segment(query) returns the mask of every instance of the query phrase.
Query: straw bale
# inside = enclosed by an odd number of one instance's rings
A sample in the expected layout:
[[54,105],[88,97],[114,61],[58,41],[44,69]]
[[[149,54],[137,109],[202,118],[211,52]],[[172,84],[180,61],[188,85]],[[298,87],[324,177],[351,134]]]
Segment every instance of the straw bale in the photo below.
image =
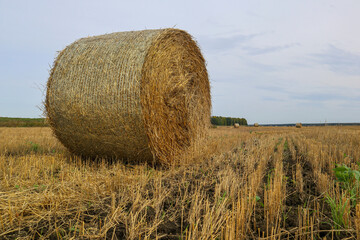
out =
[[296,123],[295,127],[296,125],[296,128],[301,128],[302,126],[302,124],[300,123]]
[[240,127],[239,123],[235,123],[234,126],[234,128],[239,128]]
[[259,127],[259,124],[258,123],[254,123],[254,127]]
[[155,160],[164,163],[169,163],[196,143],[200,139],[206,135],[210,122],[211,101],[209,81],[204,59],[196,43],[189,34],[184,31],[176,29],[162,29],[113,33],[99,36],[83,38],[73,43],[60,52],[55,61],[48,80],[45,106],[48,119],[55,135],[70,151],[76,154],[88,157],[101,157],[122,158],[134,161]]

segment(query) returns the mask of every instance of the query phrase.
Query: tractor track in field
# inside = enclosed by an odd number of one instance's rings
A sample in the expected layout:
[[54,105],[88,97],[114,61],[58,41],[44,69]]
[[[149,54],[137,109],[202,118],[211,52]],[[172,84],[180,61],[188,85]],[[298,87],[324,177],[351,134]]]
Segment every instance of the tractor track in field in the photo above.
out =
[[[316,189],[315,181],[314,179],[313,172],[309,163],[298,157],[298,153],[296,150],[296,156],[292,156],[288,146],[290,140],[286,138],[283,153],[283,161],[284,173],[286,177],[286,198],[284,202],[284,212],[286,217],[285,224],[285,229],[290,229],[294,228],[299,227],[299,207],[309,207],[314,200],[319,194]],[[296,179],[296,168],[298,163],[300,163],[302,171],[301,172],[301,180]],[[298,185],[302,179],[303,184],[302,193],[299,189]]]
[[[299,209],[304,208],[312,209],[314,204],[315,200],[319,198],[321,194],[317,191],[316,184],[310,163],[296,151],[296,156],[292,156],[288,146],[290,140],[286,138],[284,145],[283,153],[282,157],[283,165],[284,181],[286,181],[286,197],[283,201],[283,221],[281,228],[285,230],[296,229],[299,227]],[[265,212],[263,208],[257,206],[255,214],[255,224],[253,223],[256,228],[254,231],[266,231],[267,225],[265,217]],[[301,175],[302,173],[303,189],[302,193],[298,190],[296,179],[296,166],[299,161],[302,168]],[[268,182],[268,177],[275,168],[275,164],[274,159],[270,159],[267,164],[266,171],[263,178],[263,183],[265,187]],[[295,239],[295,233],[283,234],[284,239]],[[259,193],[260,198],[263,199],[264,195],[263,191]],[[323,227],[316,230],[325,230],[325,225]],[[274,152],[278,151],[278,147],[275,147]]]
[[[295,181],[287,181],[287,199],[286,197],[285,205],[289,212],[289,219],[296,219],[297,223],[294,221],[290,221],[286,223],[286,229],[290,229],[292,227],[298,227],[299,218],[298,209],[298,205],[304,209],[307,209],[311,212],[320,211],[321,215],[314,222],[314,226],[313,231],[318,231],[318,237],[322,239],[324,238],[333,237],[333,239],[342,239],[349,235],[332,236],[332,227],[330,223],[332,218],[331,214],[331,210],[328,204],[325,202],[323,194],[317,189],[316,179],[314,175],[314,171],[309,159],[301,153],[300,153],[297,145],[291,140],[294,145],[296,155],[292,156],[289,149],[284,149],[284,168],[288,179],[292,179]],[[301,193],[297,190],[295,182],[297,180],[293,178],[296,168],[296,163],[300,163],[302,171],[301,170],[303,185],[303,192]],[[316,202],[319,206],[315,207]]]

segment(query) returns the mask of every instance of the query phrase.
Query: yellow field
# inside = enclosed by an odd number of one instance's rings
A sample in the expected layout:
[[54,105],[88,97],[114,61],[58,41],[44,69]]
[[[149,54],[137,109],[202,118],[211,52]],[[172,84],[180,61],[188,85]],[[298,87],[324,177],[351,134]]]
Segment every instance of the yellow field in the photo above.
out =
[[[132,164],[116,161],[81,159],[71,154],[53,137],[50,128],[0,128],[0,239],[282,239],[356,239],[360,234],[359,168],[360,156],[360,127],[305,127],[298,129],[294,127],[241,127],[236,129],[228,127],[212,128],[209,139],[193,160],[185,159],[183,164],[168,167]],[[345,164],[334,175],[335,164]]]

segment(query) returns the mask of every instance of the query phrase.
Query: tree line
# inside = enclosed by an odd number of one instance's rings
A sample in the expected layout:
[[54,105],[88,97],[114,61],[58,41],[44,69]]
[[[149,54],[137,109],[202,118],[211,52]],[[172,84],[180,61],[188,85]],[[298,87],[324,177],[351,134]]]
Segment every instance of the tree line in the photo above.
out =
[[240,125],[247,125],[247,120],[244,118],[236,118],[228,117],[216,116],[212,116],[211,119],[211,124],[215,125],[228,126],[235,125],[233,124],[238,123]]

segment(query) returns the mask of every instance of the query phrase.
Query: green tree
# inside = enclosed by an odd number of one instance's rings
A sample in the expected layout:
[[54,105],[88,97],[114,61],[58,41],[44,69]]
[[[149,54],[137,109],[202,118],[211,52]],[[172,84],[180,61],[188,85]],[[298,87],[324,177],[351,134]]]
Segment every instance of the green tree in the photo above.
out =
[[240,125],[247,125],[247,120],[244,118],[236,118],[228,117],[216,116],[212,116],[211,119],[211,124],[221,126],[231,126],[237,123]]

